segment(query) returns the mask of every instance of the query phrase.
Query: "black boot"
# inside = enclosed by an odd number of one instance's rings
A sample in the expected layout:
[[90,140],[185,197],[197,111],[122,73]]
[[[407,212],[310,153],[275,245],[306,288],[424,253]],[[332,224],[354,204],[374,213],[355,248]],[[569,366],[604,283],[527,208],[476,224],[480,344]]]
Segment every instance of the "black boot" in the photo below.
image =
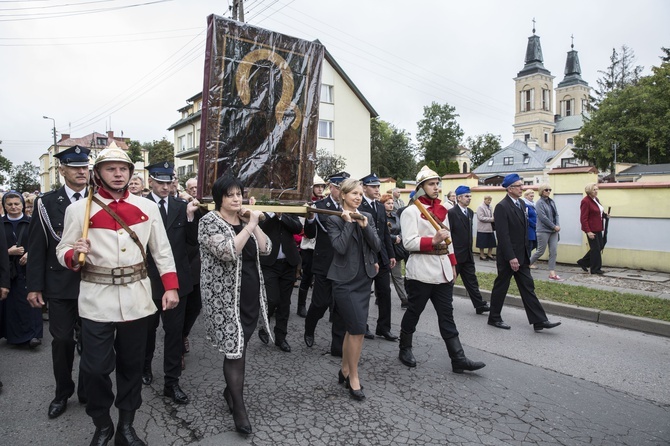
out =
[[445,341],[452,363],[452,369],[454,373],[463,373],[464,370],[473,371],[483,368],[486,365],[482,362],[477,362],[469,360],[465,355],[458,336],[445,340]]
[[307,296],[309,290],[305,290],[301,288],[299,288],[298,298],[297,313],[298,316],[305,318],[307,314],[306,306],[306,302]]
[[115,437],[115,446],[146,446],[146,443],[141,440],[137,435],[132,425],[134,420],[135,411],[119,410],[119,420],[117,430]]
[[106,446],[114,435],[114,425],[108,413],[107,415],[100,417],[94,418],[93,421],[96,428],[93,439],[91,441],[90,446]]
[[399,358],[401,362],[405,365],[409,367],[416,367],[416,361],[412,352],[412,342],[413,334],[407,333],[401,330],[400,334],[399,347]]

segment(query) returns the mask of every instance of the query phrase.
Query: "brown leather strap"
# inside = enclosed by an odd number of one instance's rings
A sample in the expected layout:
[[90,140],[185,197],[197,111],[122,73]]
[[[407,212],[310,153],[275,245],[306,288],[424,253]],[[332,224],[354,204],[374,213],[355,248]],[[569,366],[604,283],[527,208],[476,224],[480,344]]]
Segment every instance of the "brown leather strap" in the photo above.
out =
[[143,258],[144,264],[148,263],[146,253],[144,247],[136,233],[110,208],[104,203],[95,196],[93,196],[92,200],[108,213],[111,216],[125,229],[136,244],[139,248],[141,252]]

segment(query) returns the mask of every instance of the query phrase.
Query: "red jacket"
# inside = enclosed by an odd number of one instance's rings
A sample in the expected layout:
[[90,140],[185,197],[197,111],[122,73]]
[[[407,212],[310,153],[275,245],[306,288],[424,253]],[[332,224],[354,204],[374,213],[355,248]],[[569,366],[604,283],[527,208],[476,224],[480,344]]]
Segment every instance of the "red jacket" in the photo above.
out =
[[[582,200],[580,206],[580,219],[582,231],[586,233],[590,232],[594,233],[603,231],[603,224],[602,213],[600,209],[593,199],[587,195]],[[600,203],[596,196],[595,200]]]

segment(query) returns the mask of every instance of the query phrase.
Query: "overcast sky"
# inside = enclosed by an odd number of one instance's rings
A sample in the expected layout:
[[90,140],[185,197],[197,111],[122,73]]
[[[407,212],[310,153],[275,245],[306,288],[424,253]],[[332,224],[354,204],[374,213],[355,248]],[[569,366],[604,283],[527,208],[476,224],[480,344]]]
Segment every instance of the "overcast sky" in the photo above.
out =
[[[660,64],[661,46],[670,47],[670,4],[667,0],[607,1],[564,0],[559,2],[524,1],[376,0],[245,0],[247,23],[309,40],[320,39],[383,119],[414,135],[424,107],[434,101],[454,105],[466,137],[488,132],[502,136],[503,145],[511,143],[515,96],[513,79],[523,66],[527,39],[532,33],[532,18],[536,19],[536,32],[541,38],[545,66],[555,76],[554,87],[562,78],[572,34],[585,79],[594,88],[599,71],[607,68],[613,47],[630,46],[648,75],[651,66]],[[110,130],[142,142],[174,137],[166,128],[179,119],[178,109],[202,89],[206,19],[210,13],[230,17],[227,0],[28,0],[20,2],[0,1],[0,138],[4,155],[14,163],[37,162],[52,142],[52,122],[42,116],[54,117],[58,132],[78,136]]]

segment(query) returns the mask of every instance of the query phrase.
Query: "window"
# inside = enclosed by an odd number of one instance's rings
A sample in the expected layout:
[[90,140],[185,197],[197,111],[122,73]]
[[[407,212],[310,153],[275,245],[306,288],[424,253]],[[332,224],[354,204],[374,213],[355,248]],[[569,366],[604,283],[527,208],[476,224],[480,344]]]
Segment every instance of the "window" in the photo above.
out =
[[527,134],[524,134],[524,142],[526,142],[526,143],[530,140],[531,136],[529,133],[525,133]]
[[521,91],[521,99],[520,108],[522,112],[530,111],[534,109],[533,103],[534,99],[534,89],[525,90]]
[[561,116],[572,116],[574,113],[574,99],[568,99],[566,98],[565,100],[561,101]]
[[582,99],[581,102],[581,112],[583,113],[589,110],[589,104],[587,99]]
[[107,138],[103,137],[97,137],[96,140],[96,145],[101,146],[106,146],[107,144]]
[[333,86],[324,84],[321,85],[320,101],[322,102],[329,103],[333,103]]
[[189,149],[193,148],[193,134],[194,133],[190,132],[187,134],[186,145],[187,143],[187,148]]
[[489,163],[486,165],[491,166],[494,164],[494,160],[492,157],[488,162]]
[[184,176],[185,174],[185,166],[181,166],[177,169],[179,177],[180,176]]
[[549,141],[549,135],[546,131],[544,134],[544,143],[548,143]]
[[575,158],[566,158],[561,160],[561,167],[570,167],[578,165]]
[[524,154],[523,163],[524,164],[529,164],[530,158],[528,154]]
[[573,138],[567,138],[567,144],[574,144],[574,142]]
[[186,167],[186,172],[187,174],[191,174],[193,171],[193,164],[191,164]]
[[514,163],[514,158],[512,157],[504,157],[504,161],[503,164],[506,165],[513,165]]
[[333,122],[331,121],[320,120],[319,122],[318,133],[318,137],[323,138],[329,139],[333,139]]
[[178,151],[184,151],[186,148],[186,135],[182,135],[178,137]]
[[548,89],[544,89],[543,87],[542,92],[542,110],[547,111],[551,110],[551,104],[550,99],[551,101],[550,90]]

